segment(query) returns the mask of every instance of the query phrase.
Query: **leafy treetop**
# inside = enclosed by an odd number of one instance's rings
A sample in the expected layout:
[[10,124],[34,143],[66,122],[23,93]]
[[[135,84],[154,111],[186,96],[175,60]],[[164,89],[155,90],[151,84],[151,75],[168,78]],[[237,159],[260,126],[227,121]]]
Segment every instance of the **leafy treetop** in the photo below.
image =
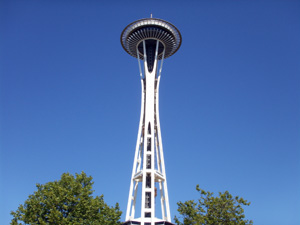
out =
[[[11,214],[13,218],[10,225],[20,225],[24,224],[41,225],[56,225],[60,224],[69,225],[115,225],[120,224],[119,220],[122,212],[120,211],[118,203],[113,207],[108,206],[104,201],[103,195],[94,197],[92,195],[93,192],[92,187],[93,184],[91,175],[89,177],[83,172],[80,174],[76,174],[76,177],[68,173],[62,174],[61,179],[57,181],[47,183],[43,185],[39,184],[36,185],[37,189],[34,194],[30,195],[23,205],[21,204],[16,211],[12,211]],[[20,220],[24,223],[19,223]]]
[[177,225],[251,225],[254,223],[250,220],[246,220],[242,206],[249,206],[250,202],[239,197],[238,196],[234,197],[227,191],[223,193],[219,192],[219,197],[214,197],[212,192],[205,191],[199,188],[198,184],[195,189],[200,193],[200,197],[197,202],[191,200],[184,202],[178,202],[178,211],[181,216],[182,222],[176,216],[175,221]]

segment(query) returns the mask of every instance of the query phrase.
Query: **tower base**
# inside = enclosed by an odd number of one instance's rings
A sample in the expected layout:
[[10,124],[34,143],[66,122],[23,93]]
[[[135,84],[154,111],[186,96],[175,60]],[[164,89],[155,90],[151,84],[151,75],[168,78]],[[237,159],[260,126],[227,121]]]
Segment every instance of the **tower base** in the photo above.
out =
[[[122,224],[123,225],[141,225],[141,222],[137,221],[127,221]],[[159,221],[154,223],[156,224],[154,225],[173,225],[175,224],[165,221]],[[151,225],[151,223],[146,222],[145,225]]]

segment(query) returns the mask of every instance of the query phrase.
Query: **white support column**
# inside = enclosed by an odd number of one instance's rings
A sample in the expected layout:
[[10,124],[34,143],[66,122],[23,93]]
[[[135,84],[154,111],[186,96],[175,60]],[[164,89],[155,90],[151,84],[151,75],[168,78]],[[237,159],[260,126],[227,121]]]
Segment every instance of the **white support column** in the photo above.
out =
[[[130,184],[130,188],[128,200],[126,216],[126,221],[133,219],[134,217],[136,197],[136,191],[135,191],[133,196],[133,190],[134,184],[136,181],[136,186],[138,186],[138,181],[134,180],[135,175],[139,172],[141,165],[141,149],[140,151],[141,145],[142,145],[144,140],[142,132],[143,123],[144,115],[145,96],[144,85],[143,80],[141,80],[142,94],[141,106],[141,110],[139,126],[137,140],[133,166],[131,180]],[[132,211],[131,217],[130,215],[130,211]]]
[[[163,60],[165,51],[163,51],[159,71],[158,68],[158,54],[160,42],[157,39],[155,46],[155,52],[153,66],[152,70],[149,70],[147,60],[147,50],[146,41],[142,40],[143,52],[143,70],[140,61],[140,54],[137,47],[137,51],[142,90],[142,99],[140,120],[137,140],[132,174],[128,202],[126,216],[126,221],[136,221],[143,225],[146,223],[150,223],[152,225],[159,221],[166,221],[171,222],[165,169],[160,128],[159,117],[159,108],[158,103],[159,93],[159,86]],[[141,187],[141,215],[138,219],[135,216],[137,195],[140,185]],[[162,218],[156,218],[155,215],[156,203],[161,205]],[[159,188],[160,198],[157,202],[155,201],[156,185],[157,182]]]
[[164,178],[163,186],[163,190],[164,194],[161,194],[161,198],[163,198],[161,201],[165,203],[161,205],[165,205],[166,217],[162,219],[164,219],[167,221],[171,222],[171,218],[170,211],[168,193],[167,184],[165,166],[164,161],[163,148],[161,134],[160,126],[159,111],[159,91],[160,77],[159,75],[157,82],[157,87],[156,106],[156,121],[158,137],[158,143],[160,155],[161,163],[161,172]]

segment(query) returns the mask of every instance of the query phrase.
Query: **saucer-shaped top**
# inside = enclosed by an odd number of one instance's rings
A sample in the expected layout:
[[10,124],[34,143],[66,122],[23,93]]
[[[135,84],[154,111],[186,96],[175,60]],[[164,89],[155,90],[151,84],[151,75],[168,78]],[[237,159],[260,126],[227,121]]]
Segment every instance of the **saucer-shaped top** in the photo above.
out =
[[[140,58],[143,59],[143,48],[141,48],[141,42],[144,40],[159,40],[162,44],[165,51],[164,58],[170,57],[172,55],[178,50],[181,44],[182,38],[180,33],[178,29],[172,24],[166,21],[160,19],[154,18],[149,18],[145,19],[141,19],[134,22],[128,25],[123,31],[121,35],[121,42],[122,46],[127,53],[134,57],[138,58],[137,53],[138,48]],[[159,51],[158,55],[158,59],[162,59],[163,51]]]

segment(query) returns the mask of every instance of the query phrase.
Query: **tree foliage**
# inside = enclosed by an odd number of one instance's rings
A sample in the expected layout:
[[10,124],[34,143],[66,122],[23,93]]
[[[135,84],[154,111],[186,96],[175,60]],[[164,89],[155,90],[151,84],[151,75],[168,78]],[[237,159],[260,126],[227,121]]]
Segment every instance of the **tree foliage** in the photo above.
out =
[[177,202],[178,207],[178,211],[181,216],[181,221],[176,216],[174,221],[179,225],[250,225],[254,223],[250,220],[246,220],[244,213],[243,206],[249,206],[250,202],[239,197],[238,196],[234,197],[227,191],[223,193],[219,192],[219,196],[214,198],[213,194],[215,193],[205,191],[199,188],[199,185],[197,185],[196,190],[200,193],[200,197],[196,203],[194,200],[183,202]]
[[[118,203],[113,207],[108,206],[104,201],[103,195],[94,197],[92,195],[93,192],[92,187],[93,184],[91,175],[89,178],[83,171],[81,174],[76,174],[76,177],[68,173],[64,173],[59,181],[49,182],[43,185],[39,184],[36,185],[37,189],[25,202],[24,205],[20,205],[16,211],[11,211],[12,218],[11,225],[31,224],[34,225],[55,225],[61,224],[68,225],[115,225],[120,224],[119,220],[122,212],[119,209]],[[20,220],[24,223],[19,223]]]

